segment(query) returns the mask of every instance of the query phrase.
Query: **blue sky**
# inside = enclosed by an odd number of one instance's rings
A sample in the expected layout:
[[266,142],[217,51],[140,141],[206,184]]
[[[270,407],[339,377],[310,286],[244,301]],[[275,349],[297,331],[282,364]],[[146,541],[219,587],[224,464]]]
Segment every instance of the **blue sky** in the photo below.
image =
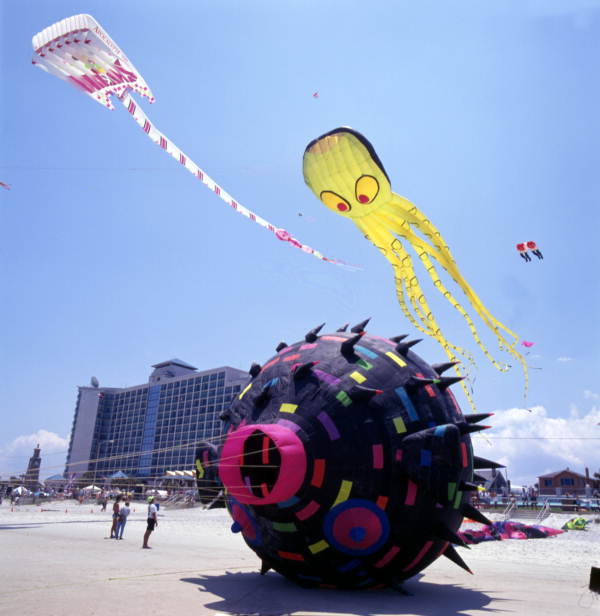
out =
[[[450,336],[476,353],[474,399],[480,411],[497,411],[489,443],[479,441],[479,454],[508,461],[510,474],[521,482],[562,467],[600,469],[599,434],[600,299],[598,242],[600,182],[598,59],[600,43],[600,2],[593,0],[477,2],[215,1],[6,0],[0,5],[2,58],[0,179],[12,187],[0,193],[2,278],[0,311],[3,429],[0,444],[0,476],[23,469],[35,440],[42,440],[45,475],[61,471],[79,385],[86,385],[93,374],[107,387],[144,383],[153,364],[176,356],[202,369],[223,365],[245,368],[270,357],[280,339],[293,342],[324,320],[330,328],[372,317],[370,332],[381,335],[418,334],[404,318],[396,300],[391,267],[351,223],[327,211],[304,185],[301,168],[304,147],[315,137],[340,125],[350,125],[371,140],[390,176],[394,190],[413,201],[442,231],[464,276],[498,319],[532,342],[529,397],[523,402],[523,376],[517,368],[503,375],[488,364],[449,305],[429,292],[432,307]],[[325,254],[362,266],[354,272],[308,257],[237,214],[149,141],[121,107],[109,112],[65,83],[31,66],[31,36],[58,20],[83,12],[90,13],[128,55],[152,88],[157,103],[138,100],[155,125],[241,203]],[[536,240],[546,259],[525,264],[514,249],[517,241]],[[436,342],[425,340],[415,350],[432,364],[445,358]],[[540,436],[569,436],[573,441],[534,440]]]

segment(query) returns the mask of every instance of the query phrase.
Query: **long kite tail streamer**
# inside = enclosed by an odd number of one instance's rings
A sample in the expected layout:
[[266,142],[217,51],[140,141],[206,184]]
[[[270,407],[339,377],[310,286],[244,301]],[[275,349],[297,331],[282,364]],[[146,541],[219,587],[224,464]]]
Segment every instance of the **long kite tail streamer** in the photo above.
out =
[[70,83],[107,108],[114,109],[110,96],[115,95],[128,111],[136,122],[152,140],[193,174],[218,196],[236,211],[274,234],[277,238],[323,261],[353,268],[351,264],[327,257],[318,251],[299,241],[284,229],[275,226],[242,205],[213,180],[186,154],[155,127],[129,93],[133,91],[147,98],[151,104],[155,100],[150,88],[129,59],[94,19],[90,15],[82,14],[64,19],[50,26],[34,36],[32,42],[35,53],[32,63],[45,71]]
[[[491,314],[462,275],[441,233],[415,205],[392,191],[389,178],[371,143],[361,134],[345,126],[329,132],[314,140],[307,146],[304,156],[304,174],[305,182],[321,202],[336,213],[350,219],[360,230],[382,253],[394,268],[397,297],[404,314],[417,329],[432,337],[441,345],[453,363],[459,355],[471,361],[472,357],[469,352],[449,342],[431,311],[410,257],[403,243],[411,245],[436,289],[464,319],[477,345],[496,368],[504,372],[509,366],[495,360],[482,341],[472,318],[442,282],[440,275],[442,268],[463,292],[473,310],[493,333],[501,350],[507,352],[522,365],[524,373],[526,396],[528,384],[527,367],[524,357],[515,349],[519,337]],[[469,401],[473,405],[464,381],[463,389]]]

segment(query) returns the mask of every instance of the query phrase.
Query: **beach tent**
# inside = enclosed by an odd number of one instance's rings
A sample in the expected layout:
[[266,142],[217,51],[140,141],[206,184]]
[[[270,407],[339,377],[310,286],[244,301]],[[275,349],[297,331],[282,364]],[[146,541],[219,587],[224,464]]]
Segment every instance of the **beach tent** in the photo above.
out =
[[97,487],[99,486],[91,485],[90,485],[85,487],[84,486],[83,490],[88,491],[96,492],[97,491],[101,491],[101,488]]
[[165,474],[165,478],[174,479],[186,480],[193,481],[196,479],[196,472],[193,470],[167,470]]
[[53,482],[66,482],[66,481],[65,477],[61,474],[55,474],[45,479],[44,483]]
[[151,495],[158,496],[162,498],[167,498],[168,494],[167,490],[157,489],[150,489],[146,491],[146,495]]
[[109,479],[127,479],[129,478],[128,475],[127,475],[121,471],[118,471],[109,476]]

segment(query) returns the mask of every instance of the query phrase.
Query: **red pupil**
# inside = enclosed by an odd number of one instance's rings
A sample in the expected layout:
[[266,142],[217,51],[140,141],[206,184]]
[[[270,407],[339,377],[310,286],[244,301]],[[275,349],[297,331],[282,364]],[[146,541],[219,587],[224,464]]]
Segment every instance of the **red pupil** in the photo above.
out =
[[339,202],[337,205],[338,210],[341,211],[346,211],[348,208],[347,204],[343,203],[344,202]]
[[369,198],[367,195],[361,194],[359,196],[358,194],[358,199],[361,203],[365,203],[369,202]]

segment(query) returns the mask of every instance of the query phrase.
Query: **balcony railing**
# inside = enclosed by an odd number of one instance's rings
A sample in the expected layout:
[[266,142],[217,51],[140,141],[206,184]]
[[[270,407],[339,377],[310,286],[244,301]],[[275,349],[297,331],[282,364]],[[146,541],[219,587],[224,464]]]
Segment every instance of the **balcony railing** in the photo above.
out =
[[600,512],[600,498],[594,497],[570,496],[543,496],[539,497],[534,501],[530,499],[517,498],[513,498],[506,496],[498,496],[494,498],[488,497],[478,497],[474,499],[473,504],[478,508],[484,511],[489,510],[503,512],[510,506],[512,510],[527,509],[539,511],[545,508],[552,512],[579,512],[583,513],[596,512]]

